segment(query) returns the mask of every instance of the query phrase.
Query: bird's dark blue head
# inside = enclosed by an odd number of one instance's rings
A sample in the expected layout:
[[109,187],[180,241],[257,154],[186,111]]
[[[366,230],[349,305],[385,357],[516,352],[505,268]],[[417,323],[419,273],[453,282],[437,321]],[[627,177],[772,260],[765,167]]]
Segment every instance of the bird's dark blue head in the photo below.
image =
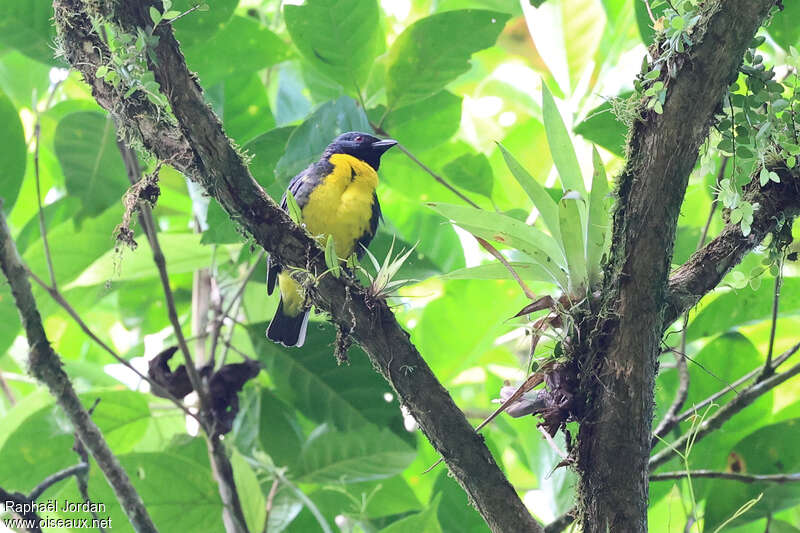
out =
[[363,132],[347,132],[339,136],[331,142],[326,149],[325,154],[327,156],[339,153],[351,155],[367,163],[377,171],[380,163],[380,158],[388,149],[397,144],[397,140],[389,139],[382,140]]

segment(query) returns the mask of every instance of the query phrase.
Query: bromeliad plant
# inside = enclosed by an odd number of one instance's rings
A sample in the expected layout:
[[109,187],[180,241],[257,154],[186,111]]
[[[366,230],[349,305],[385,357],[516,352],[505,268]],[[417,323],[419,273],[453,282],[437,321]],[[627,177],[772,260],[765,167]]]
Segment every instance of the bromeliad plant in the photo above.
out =
[[[502,213],[492,212],[473,207],[430,202],[430,207],[479,239],[498,243],[517,252],[525,260],[495,265],[483,265],[452,272],[448,277],[467,278],[471,277],[522,278],[553,284],[553,293],[534,299],[515,316],[523,316],[545,309],[549,312],[531,323],[531,357],[539,341],[548,328],[562,331],[561,338],[566,338],[573,325],[573,311],[590,297],[602,281],[602,258],[610,239],[609,185],[599,154],[593,149],[593,172],[591,189],[587,191],[570,137],[550,92],[543,86],[542,103],[544,128],[563,191],[562,197],[557,202],[503,146],[499,147],[511,172],[531,200],[543,225],[543,230]],[[515,402],[535,384],[546,380],[550,370],[564,366],[554,364],[562,351],[557,343],[553,354],[539,363],[532,363],[533,370],[541,369],[543,373],[535,372],[514,394],[509,396],[497,412],[501,411]],[[547,424],[547,430],[554,434],[559,425]]]

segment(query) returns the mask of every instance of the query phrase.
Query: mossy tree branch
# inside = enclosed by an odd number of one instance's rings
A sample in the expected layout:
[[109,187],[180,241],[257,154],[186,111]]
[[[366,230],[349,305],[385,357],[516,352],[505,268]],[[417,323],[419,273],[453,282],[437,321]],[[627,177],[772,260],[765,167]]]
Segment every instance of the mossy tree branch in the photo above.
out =
[[[62,47],[68,62],[81,72],[99,104],[110,112],[125,135],[203,186],[262,247],[284,264],[298,266],[320,274],[326,270],[322,252],[306,232],[297,226],[265,193],[252,178],[242,158],[223,131],[220,122],[204,101],[201,87],[188,69],[169,25],[161,23],[155,32],[160,41],[154,52],[158,61],[151,66],[177,120],[174,124],[138,91],[125,99],[125,89],[116,89],[95,76],[97,68],[108,60],[108,49],[93,29],[87,9],[96,9],[91,15],[111,19],[128,32],[151,25],[147,9],[155,2],[83,2],[79,0],[54,0],[55,19]],[[373,364],[392,385],[422,430],[445,460],[459,482],[493,531],[516,532],[541,531],[541,527],[532,517],[495,462],[481,437],[475,433],[448,393],[435,377],[384,301],[369,298],[362,288],[352,280],[325,276],[318,279],[311,296],[315,306],[330,313],[333,322],[347,330],[366,351]]]
[[647,532],[648,464],[656,369],[668,298],[668,279],[678,217],[690,173],[722,97],[736,74],[745,51],[775,0],[719,0],[703,4],[700,19],[693,34],[693,48],[673,59],[672,78],[662,79],[668,91],[662,114],[647,111],[644,118],[634,124],[628,146],[629,161],[619,178],[610,257],[605,270],[603,297],[599,322],[588,320],[581,329],[576,355],[581,368],[581,393],[586,409],[579,434],[578,465],[580,480],[578,499],[580,519],[585,533],[612,531]]

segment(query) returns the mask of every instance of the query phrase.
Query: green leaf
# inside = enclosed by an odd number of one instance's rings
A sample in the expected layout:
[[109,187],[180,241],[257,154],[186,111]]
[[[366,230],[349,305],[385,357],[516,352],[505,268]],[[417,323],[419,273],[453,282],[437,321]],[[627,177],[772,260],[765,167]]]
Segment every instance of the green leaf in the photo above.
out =
[[265,389],[261,392],[260,406],[259,440],[264,451],[269,454],[275,464],[280,467],[294,465],[300,452],[303,441],[303,435],[294,410],[275,396],[271,390]]
[[326,425],[318,426],[303,447],[294,474],[299,482],[310,483],[352,483],[382,479],[401,473],[414,459],[416,452],[412,447],[388,429],[380,429],[372,423],[361,427],[357,431],[343,432],[333,430]]
[[[159,274],[153,260],[152,252],[146,239],[140,237],[138,247],[134,250],[125,250],[121,257],[112,249],[92,263],[76,280],[69,284],[67,288],[100,284],[117,280],[133,280],[151,278],[157,278]],[[168,266],[170,275],[191,272],[208,266],[212,262],[213,246],[203,246],[200,242],[202,235],[193,233],[159,233],[158,238]],[[218,254],[223,252],[218,249]]]
[[586,191],[575,151],[571,139],[552,96],[544,83],[542,89],[542,105],[543,121],[550,151],[559,174],[563,190],[575,190],[585,199]]
[[[633,1],[636,17],[637,26],[643,43],[648,46],[653,43],[655,35],[653,27],[653,23],[648,12],[647,4],[644,2]],[[659,3],[651,2],[651,9],[654,17],[656,21],[663,16],[664,12],[669,6],[667,3]]]
[[787,2],[783,5],[783,9],[775,13],[767,29],[769,33],[773,38],[784,50],[788,50],[790,46],[797,46],[800,39],[800,27],[797,23],[800,18],[800,5],[796,2]]
[[564,196],[559,203],[559,219],[569,270],[569,292],[574,293],[581,287],[587,287],[588,275],[586,260],[585,232],[581,222],[581,208],[580,203],[584,201],[573,191]]
[[488,198],[492,197],[493,177],[492,170],[488,160],[485,155],[478,153],[467,153],[455,159],[444,166],[443,171],[453,184],[465,189],[482,195]]
[[[57,259],[54,267],[58,283],[63,287],[73,280],[98,258],[106,254],[109,264],[108,269],[109,275],[113,270],[112,259],[113,249],[112,231],[122,218],[122,207],[121,203],[108,209],[98,217],[85,220],[80,228],[76,228],[74,220],[68,220],[57,226],[48,228],[48,241],[52,257]],[[31,270],[44,279],[49,279],[47,264],[42,241],[38,240],[30,245],[23,255],[24,260]],[[75,246],[76,240],[80,241],[80,246]],[[96,283],[105,282],[108,278]],[[152,265],[152,256],[149,261]]]
[[297,202],[292,191],[288,189],[286,191],[286,197],[287,209],[291,218],[295,224],[300,225],[303,223],[302,211]]
[[[8,433],[0,448],[4,461],[0,462],[0,478],[13,484],[6,490],[17,490],[27,493],[44,478],[59,470],[75,464],[77,458],[71,450],[74,443],[73,428],[63,412],[54,402],[52,398],[37,397],[30,399],[30,406],[23,405],[18,408],[20,412],[15,427],[10,419],[4,417],[4,428]],[[122,390],[114,391],[90,391],[80,395],[81,401],[86,408],[90,407],[96,399],[100,399],[92,418],[101,430],[113,452],[122,453],[129,451],[143,435],[149,423],[150,412],[145,395],[131,391]]]
[[[163,531],[202,531],[206,533],[224,533],[225,529],[221,520],[222,508],[218,490],[207,461],[200,462],[190,455],[179,450],[175,452],[132,453],[119,456],[120,463],[131,478],[132,483],[142,500],[158,530]],[[94,464],[89,473],[88,483],[93,501],[105,503],[106,510],[103,514],[111,519],[112,526],[128,524],[127,518],[99,468]],[[83,501],[74,483],[67,483],[58,495],[59,500]],[[88,518],[91,524],[91,515],[84,513],[70,513],[66,518]],[[205,447],[199,442],[198,450],[203,453]]]
[[437,518],[443,532],[447,533],[454,532],[468,531],[472,533],[487,532],[489,529],[481,516],[469,502],[465,492],[447,470],[442,469],[437,477],[433,490],[432,500],[439,500]]
[[470,68],[469,59],[473,53],[492,46],[509,18],[508,14],[483,10],[459,10],[435,14],[419,20],[407,27],[395,41],[388,53],[386,77],[387,100],[389,109],[396,109],[433,95]]
[[363,111],[354,100],[348,97],[342,97],[334,101],[327,102],[321,106],[299,126],[292,133],[288,141],[285,154],[278,162],[275,171],[278,178],[285,183],[292,177],[317,160],[330,142],[339,134],[350,131],[357,131],[370,132],[371,128]]
[[332,234],[328,236],[325,247],[325,262],[332,275],[337,278],[340,276],[340,270],[339,259],[336,253],[334,237]]
[[4,213],[10,212],[17,198],[25,173],[27,152],[23,128],[17,111],[9,98],[0,90],[0,145],[3,151],[3,164],[0,173],[0,199]]
[[264,27],[251,17],[233,16],[226,25],[211,37],[183,49],[188,67],[197,72],[203,85],[209,87],[237,73],[248,74],[281,62],[288,57],[288,47],[276,34]]
[[38,61],[52,65],[59,65],[53,56],[52,44],[55,40],[55,28],[52,23],[53,15],[52,1],[46,0],[33,0],[22,2],[8,0],[0,2],[0,43],[11,48],[15,48],[27,56]]
[[[295,127],[284,127],[271,130],[253,139],[244,146],[245,150],[253,156],[250,165],[250,170],[256,180],[263,187],[268,187],[275,182],[275,169],[278,162],[285,152],[286,144]],[[273,196],[276,200],[280,200],[280,193],[277,197]]]
[[590,287],[595,286],[599,281],[601,270],[601,259],[610,238],[611,229],[610,224],[610,210],[609,187],[604,167],[597,150],[593,146],[593,163],[594,169],[592,187],[589,197],[589,206],[586,251],[586,258]]
[[[545,225],[553,237],[557,242],[561,243],[561,235],[558,214],[558,208],[557,204],[544,188],[536,181],[502,144],[498,143],[499,148],[509,169],[517,181],[529,197],[538,211]],[[563,250],[563,244],[561,246]]]
[[239,452],[234,449],[230,459],[233,470],[234,480],[247,526],[250,531],[258,531],[263,528],[266,517],[266,499],[261,490],[259,482],[255,472],[245,458]]
[[49,84],[49,75],[50,66],[30,60],[30,58],[15,50],[9,51],[4,50],[4,54],[0,56],[0,87],[17,107],[30,107],[32,93],[35,89],[37,95],[45,95]]
[[243,241],[244,237],[237,229],[236,225],[231,219],[227,212],[221,207],[216,199],[211,199],[208,205],[206,220],[209,228],[203,233],[199,244],[224,244],[239,243]]
[[[599,145],[620,157],[624,157],[624,147],[627,134],[627,127],[613,114],[611,103],[607,101],[589,112],[587,118],[574,127],[573,131],[588,141]],[[625,93],[616,97],[623,100],[629,98],[632,93]]]
[[468,206],[434,203],[428,203],[430,207],[466,230],[482,238],[500,243],[515,248],[529,256],[551,275],[551,281],[562,287],[567,287],[567,280],[564,269],[566,262],[558,245],[550,236],[513,218],[500,214],[473,208]]
[[[411,151],[415,152],[429,149],[439,145],[449,139],[458,131],[462,112],[462,98],[447,91],[441,91],[428,98],[390,112],[383,120],[382,128],[393,138],[397,140]],[[379,122],[385,110],[384,105],[369,111],[371,119],[375,123]]]
[[[742,325],[751,324],[766,320],[771,317],[772,303],[773,283],[771,279],[765,279],[758,291],[730,291],[721,295],[702,308],[689,326],[687,338],[690,341],[728,331]],[[800,312],[800,278],[784,278],[779,310],[779,316],[788,316]]]
[[376,0],[340,0],[333,2],[326,0],[308,0],[302,5],[286,5],[283,10],[287,28],[294,44],[307,61],[339,83],[350,93],[355,93],[356,88],[363,85],[383,41],[378,6]]
[[419,533],[442,533],[442,529],[439,523],[437,516],[441,500],[441,496],[436,496],[425,511],[404,518],[379,531],[379,533],[406,533],[410,532]]
[[[176,37],[183,48],[207,41],[229,21],[240,0],[214,0],[212,9],[198,9],[172,23]],[[176,10],[184,12],[198,4],[197,0],[174,0],[172,7]]]
[[[472,267],[468,267],[452,271],[441,276],[444,279],[469,279],[488,280],[513,279],[513,277],[505,266],[498,262],[494,262]],[[552,278],[548,272],[537,263],[509,261],[509,263],[518,275],[524,279],[546,282],[552,282]]]
[[[781,510],[794,507],[800,503],[800,487],[795,483],[778,484],[774,483],[756,483],[748,484],[727,480],[713,480],[705,516],[705,529],[710,531],[733,515],[738,508],[749,500],[763,494],[762,499],[745,514],[730,524],[741,525],[759,518],[773,515]],[[744,474],[779,474],[797,471],[800,467],[800,450],[791,436],[797,435],[800,428],[800,419],[797,418],[760,428],[734,445],[730,453],[735,455]]]
[[226,134],[230,136],[240,145],[244,145],[275,126],[275,121],[270,109],[267,91],[259,76],[253,73],[236,75],[227,77],[223,83],[224,96],[222,116]]
[[353,347],[350,352],[350,366],[339,367],[330,351],[330,343],[335,336],[332,326],[309,327],[303,350],[292,350],[284,348],[266,339],[264,335],[266,324],[256,324],[247,328],[254,348],[275,386],[275,394],[282,400],[291,405],[308,418],[319,423],[330,422],[336,430],[349,431],[374,423],[381,427],[390,427],[399,434],[405,434],[400,413],[395,400],[387,402],[384,395],[391,392],[384,380],[377,374],[361,350]]
[[80,220],[85,217],[95,217],[111,205],[119,203],[130,184],[126,177],[126,171],[117,144],[117,134],[111,117],[98,112],[85,111],[67,114],[58,124],[55,135],[55,152],[61,164],[68,194],[81,198],[82,208],[76,217]]

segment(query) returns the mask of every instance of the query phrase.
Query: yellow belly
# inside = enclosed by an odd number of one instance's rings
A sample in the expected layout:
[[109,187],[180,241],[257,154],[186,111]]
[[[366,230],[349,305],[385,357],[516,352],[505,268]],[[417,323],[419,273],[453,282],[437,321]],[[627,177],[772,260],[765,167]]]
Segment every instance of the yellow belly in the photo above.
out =
[[370,165],[351,156],[343,154],[334,154],[329,158],[334,167],[333,172],[318,186],[310,193],[308,202],[302,209],[304,223],[311,234],[318,237],[323,247],[328,235],[332,235],[335,241],[336,253],[339,258],[345,259],[354,253],[357,240],[369,231],[372,216],[374,192],[378,182],[377,173]]

